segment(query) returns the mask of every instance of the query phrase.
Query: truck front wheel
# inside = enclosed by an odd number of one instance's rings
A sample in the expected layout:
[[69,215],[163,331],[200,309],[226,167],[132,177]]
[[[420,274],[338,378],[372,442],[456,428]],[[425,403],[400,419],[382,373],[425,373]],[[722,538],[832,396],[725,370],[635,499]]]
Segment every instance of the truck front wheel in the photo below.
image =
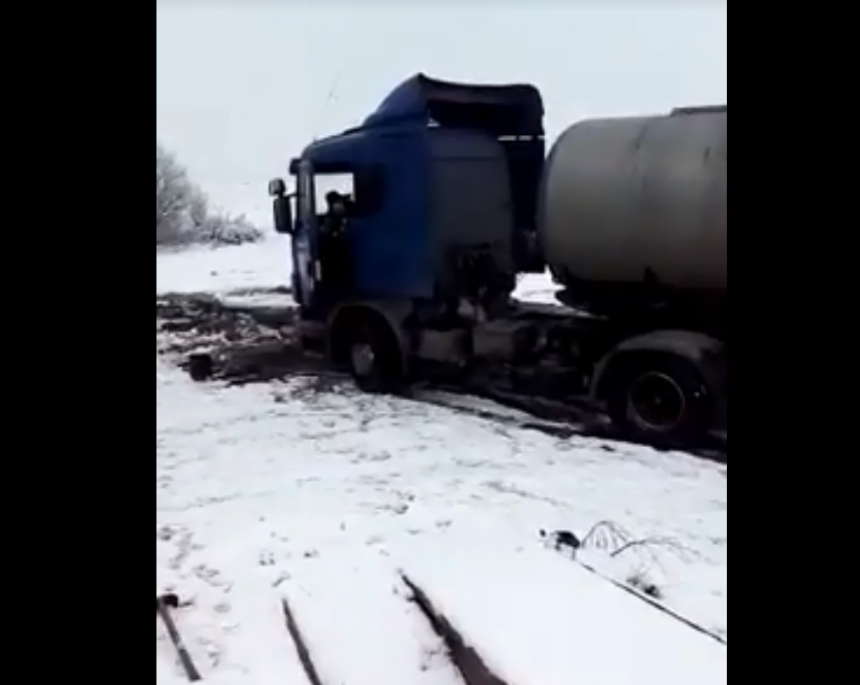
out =
[[365,392],[382,393],[399,391],[404,384],[400,350],[394,334],[386,324],[371,317],[362,317],[362,320],[356,321],[348,329],[347,364],[357,386]]
[[625,360],[620,358],[608,390],[607,409],[611,420],[631,437],[648,441],[689,442],[704,439],[710,427],[712,402],[708,388],[693,364],[684,358],[666,355],[635,355]]

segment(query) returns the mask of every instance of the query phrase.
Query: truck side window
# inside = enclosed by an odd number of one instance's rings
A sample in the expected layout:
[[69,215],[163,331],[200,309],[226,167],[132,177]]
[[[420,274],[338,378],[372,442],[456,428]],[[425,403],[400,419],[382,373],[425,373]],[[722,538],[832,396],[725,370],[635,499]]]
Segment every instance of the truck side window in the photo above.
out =
[[326,201],[326,196],[329,192],[334,191],[355,200],[355,186],[353,173],[317,173],[314,177],[314,184],[316,203],[316,211],[317,215],[325,215],[328,209]]
[[382,169],[374,166],[368,166],[353,172],[342,171],[336,172],[317,172],[314,176],[314,183],[316,210],[318,217],[327,213],[326,196],[329,192],[334,191],[350,199],[352,208],[351,216],[358,217],[371,215],[377,213],[382,206],[383,196]]

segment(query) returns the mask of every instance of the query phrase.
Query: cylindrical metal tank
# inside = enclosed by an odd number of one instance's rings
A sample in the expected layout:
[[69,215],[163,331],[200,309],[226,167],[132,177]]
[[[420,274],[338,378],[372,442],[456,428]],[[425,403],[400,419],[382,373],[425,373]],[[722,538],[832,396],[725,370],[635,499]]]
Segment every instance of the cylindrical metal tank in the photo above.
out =
[[631,285],[648,279],[677,288],[727,292],[727,107],[681,108],[665,116],[586,120],[572,125],[558,138],[549,155],[543,179],[539,236],[546,262],[560,282],[579,280],[595,284]]

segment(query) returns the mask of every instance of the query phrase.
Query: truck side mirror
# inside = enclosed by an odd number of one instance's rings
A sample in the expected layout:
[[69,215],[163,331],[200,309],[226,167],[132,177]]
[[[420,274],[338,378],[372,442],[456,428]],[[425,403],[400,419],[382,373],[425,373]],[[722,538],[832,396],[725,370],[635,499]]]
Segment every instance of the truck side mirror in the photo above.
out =
[[268,194],[272,197],[278,197],[284,195],[286,192],[286,185],[282,178],[277,178],[270,181],[268,185]]
[[293,196],[281,194],[273,199],[274,222],[274,226],[277,233],[282,234],[293,234],[293,222],[291,200]]
[[276,232],[280,234],[292,234],[293,230],[293,219],[292,215],[291,200],[294,194],[286,195],[286,185],[283,179],[277,178],[270,181],[268,187],[269,195],[274,198],[273,203],[274,222]]

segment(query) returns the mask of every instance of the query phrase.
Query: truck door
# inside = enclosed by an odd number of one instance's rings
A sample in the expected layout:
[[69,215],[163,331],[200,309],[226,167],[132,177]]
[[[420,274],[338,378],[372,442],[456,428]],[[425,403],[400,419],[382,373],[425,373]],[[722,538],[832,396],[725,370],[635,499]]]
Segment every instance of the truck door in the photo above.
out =
[[300,160],[297,170],[297,213],[292,241],[293,258],[299,304],[305,310],[311,307],[319,276],[318,271],[318,255],[316,203],[313,165],[307,160]]

